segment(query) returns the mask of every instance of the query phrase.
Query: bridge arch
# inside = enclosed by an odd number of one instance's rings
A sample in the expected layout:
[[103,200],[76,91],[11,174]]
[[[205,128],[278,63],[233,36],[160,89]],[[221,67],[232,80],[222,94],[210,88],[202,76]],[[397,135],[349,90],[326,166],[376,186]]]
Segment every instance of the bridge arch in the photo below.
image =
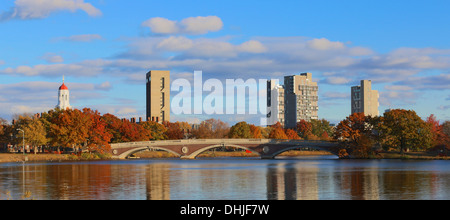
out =
[[169,149],[161,147],[153,146],[146,146],[144,147],[140,147],[129,150],[122,153],[117,157],[124,159],[135,153],[146,150],[154,149],[155,150],[160,150],[168,152],[173,154],[177,156],[177,157],[181,157],[182,156],[178,153]]
[[186,156],[182,156],[181,158],[188,159],[194,159],[199,155],[202,153],[211,149],[222,147],[233,147],[235,148],[247,150],[257,154],[257,155],[261,156],[262,155],[258,152],[254,150],[243,146],[231,144],[215,144],[217,145],[213,145],[206,147],[202,148]]

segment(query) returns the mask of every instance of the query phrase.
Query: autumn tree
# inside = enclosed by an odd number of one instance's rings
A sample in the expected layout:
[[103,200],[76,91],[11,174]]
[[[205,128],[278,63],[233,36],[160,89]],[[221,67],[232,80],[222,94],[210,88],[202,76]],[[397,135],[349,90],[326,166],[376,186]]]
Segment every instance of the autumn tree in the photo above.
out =
[[230,129],[228,124],[218,119],[207,119],[209,120],[202,121],[198,127],[194,129],[192,129],[192,135],[194,138],[201,139],[219,139],[223,138],[228,137],[228,133]]
[[122,123],[121,119],[120,119],[115,116],[111,114],[108,113],[101,116],[101,120],[105,123],[106,127],[105,128],[107,133],[111,134],[111,138],[110,143],[120,143],[122,139],[122,135],[120,132],[120,128],[122,124]]
[[308,135],[312,134],[312,124],[310,122],[306,122],[308,121],[302,119],[298,123],[297,121],[296,127],[297,133],[298,131],[299,136],[305,139],[309,136]]
[[5,119],[1,118],[0,119],[0,136],[3,136],[5,133],[5,125],[7,124]]
[[296,132],[292,129],[286,129],[285,133],[287,137],[287,139],[298,140],[302,139],[298,136],[297,132]]
[[93,152],[95,151],[101,153],[107,152],[111,149],[110,142],[113,134],[109,133],[107,129],[107,124],[102,118],[100,113],[96,110],[92,110],[88,108],[84,108],[83,111],[84,117],[88,118],[90,126],[88,130],[88,133],[86,141],[86,147],[89,152]]
[[152,140],[166,140],[167,138],[166,131],[167,133],[167,127],[162,124],[152,121],[141,122],[142,127],[148,131],[152,137]]
[[1,118],[0,119],[0,143],[7,143],[11,142],[10,135],[13,133],[8,132],[10,126],[9,126],[7,121],[5,119]]
[[380,133],[385,141],[384,145],[398,149],[402,153],[407,149],[420,150],[424,150],[430,148],[432,144],[432,134],[430,126],[417,115],[415,111],[411,110],[396,109],[388,112],[384,113],[383,122],[380,127]]
[[165,134],[169,140],[173,140],[182,139],[184,138],[184,132],[180,125],[180,123],[178,122],[173,123],[165,121],[163,124],[167,129],[165,133]]
[[372,116],[365,116],[364,113],[354,113],[342,121],[338,124],[335,131],[334,136],[346,149],[348,153],[355,157],[362,158],[366,158],[373,153],[372,148],[375,142],[375,138],[373,136],[373,127],[374,122]]
[[30,144],[31,146],[36,147],[40,146],[45,145],[49,142],[46,136],[47,132],[42,121],[37,118],[32,118],[32,119],[28,121],[28,122],[22,129],[24,129],[26,142]]
[[332,129],[331,125],[330,127],[330,122],[324,119],[318,120],[314,120],[314,119],[310,121],[311,127],[311,133],[317,137],[319,137],[323,136],[323,133],[326,132],[327,134],[327,136],[331,136],[333,132]]
[[121,119],[122,122],[120,127],[119,130],[121,134],[121,142],[133,142],[148,141],[152,139],[152,137],[151,132],[146,129],[141,125],[136,123],[133,123],[126,119]]
[[253,136],[250,127],[250,125],[243,121],[236,124],[231,127],[228,136],[230,138],[252,138]]
[[85,144],[86,140],[89,136],[88,132],[92,124],[91,120],[83,114],[83,112],[77,109],[68,109],[61,112],[56,117],[52,119],[49,132],[50,132],[52,137],[51,141],[54,145],[58,146],[69,147],[77,147],[81,146]]
[[250,129],[252,136],[252,138],[259,139],[263,138],[262,133],[262,131],[260,127],[258,126],[256,126],[252,124],[250,124]]
[[39,119],[42,123],[46,131],[46,135],[48,142],[49,145],[53,146],[57,146],[57,142],[53,140],[57,137],[53,136],[56,134],[53,132],[52,131],[52,126],[55,121],[56,123],[56,121],[59,116],[64,110],[63,110],[56,108],[54,109],[52,109],[47,112],[42,113],[40,118]]
[[269,135],[269,139],[288,139],[288,138],[285,133],[283,128],[276,126],[271,130],[271,131]]
[[[46,136],[47,132],[43,124],[39,119],[28,114],[21,114],[23,115],[19,115],[15,116],[15,125],[13,129],[17,131],[17,129],[20,129],[24,131],[24,135],[25,143],[31,145],[31,147],[36,147],[41,146],[47,144],[48,140]],[[16,140],[15,142],[17,143],[21,143],[22,137],[22,135],[16,135],[16,139],[20,139],[20,141]]]
[[442,123],[441,128],[442,126],[442,133],[444,136],[444,142],[446,147],[449,148],[450,148],[450,121],[444,121],[446,122]]
[[283,127],[280,122],[278,122],[270,126],[271,128],[268,139],[288,139],[288,137],[287,137]]
[[270,134],[273,129],[272,127],[268,126],[266,127],[262,127],[260,128],[261,132],[262,138],[267,139],[268,139]]
[[430,128],[432,135],[432,146],[434,147],[438,146],[442,146],[446,145],[447,140],[447,136],[443,131],[443,123],[442,126],[433,114],[432,114],[427,118],[426,122],[430,127]]

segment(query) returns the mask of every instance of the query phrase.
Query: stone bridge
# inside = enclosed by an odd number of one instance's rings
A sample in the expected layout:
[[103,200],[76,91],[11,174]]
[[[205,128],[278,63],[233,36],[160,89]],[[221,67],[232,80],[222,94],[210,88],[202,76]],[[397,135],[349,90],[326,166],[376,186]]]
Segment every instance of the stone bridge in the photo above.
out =
[[317,141],[295,140],[258,139],[186,139],[184,140],[171,140],[157,141],[135,142],[111,144],[111,152],[113,158],[124,159],[137,152],[149,149],[163,150],[174,154],[184,159],[195,159],[200,153],[214,148],[223,147],[233,147],[251,151],[258,154],[263,159],[271,159],[285,151],[304,148],[312,148],[327,151],[335,155],[338,155],[339,149],[337,142]]

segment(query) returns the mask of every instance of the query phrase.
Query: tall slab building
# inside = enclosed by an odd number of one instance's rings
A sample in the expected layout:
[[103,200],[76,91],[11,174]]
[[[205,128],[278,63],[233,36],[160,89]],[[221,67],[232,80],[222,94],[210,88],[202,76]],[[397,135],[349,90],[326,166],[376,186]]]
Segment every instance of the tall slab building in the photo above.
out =
[[155,121],[160,123],[164,121],[170,121],[170,71],[152,70],[146,74],[146,113],[147,121]]
[[355,113],[362,112],[367,116],[378,116],[379,114],[378,108],[379,104],[378,100],[379,98],[379,94],[377,90],[372,90],[371,85],[371,80],[361,80],[361,85],[351,87],[351,114]]
[[279,121],[283,127],[285,122],[284,117],[285,111],[284,98],[285,92],[283,86],[282,86],[278,84],[278,80],[268,80],[267,83],[267,125],[271,125],[275,124]]
[[302,120],[310,121],[310,120],[314,119],[318,120],[318,86],[317,82],[312,82],[312,73],[301,73],[300,75],[284,76],[285,102],[285,128],[296,128],[296,123]]

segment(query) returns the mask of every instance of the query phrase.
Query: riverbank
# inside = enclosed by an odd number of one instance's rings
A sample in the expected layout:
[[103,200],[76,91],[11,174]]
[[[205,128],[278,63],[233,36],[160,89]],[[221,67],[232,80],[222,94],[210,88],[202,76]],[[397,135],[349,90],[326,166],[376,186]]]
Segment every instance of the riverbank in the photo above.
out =
[[[0,153],[0,163],[29,162],[43,162],[76,161],[85,160],[108,159],[106,158],[88,159],[72,155],[62,154],[22,154]],[[398,152],[381,152],[379,158],[373,158],[376,159],[400,159],[423,160],[450,160],[450,157],[446,156],[440,156],[425,152],[412,152],[404,153],[403,155]],[[258,155],[254,153],[250,153],[243,151],[234,151],[230,152],[216,151],[208,151],[199,155],[198,158],[227,157],[257,157]],[[144,158],[148,159],[155,158],[175,158],[176,156],[170,153],[163,151],[144,151],[134,154],[138,158]],[[332,155],[328,152],[324,151],[294,151],[288,151],[281,154],[279,156],[289,156],[293,157],[298,156],[307,156],[328,155]]]
[[30,162],[30,161],[35,162],[44,162],[49,161],[47,162],[57,161],[70,160],[70,159],[69,155],[51,154],[24,154],[26,155],[21,154],[1,153],[0,154],[0,163],[21,162],[27,161]]

